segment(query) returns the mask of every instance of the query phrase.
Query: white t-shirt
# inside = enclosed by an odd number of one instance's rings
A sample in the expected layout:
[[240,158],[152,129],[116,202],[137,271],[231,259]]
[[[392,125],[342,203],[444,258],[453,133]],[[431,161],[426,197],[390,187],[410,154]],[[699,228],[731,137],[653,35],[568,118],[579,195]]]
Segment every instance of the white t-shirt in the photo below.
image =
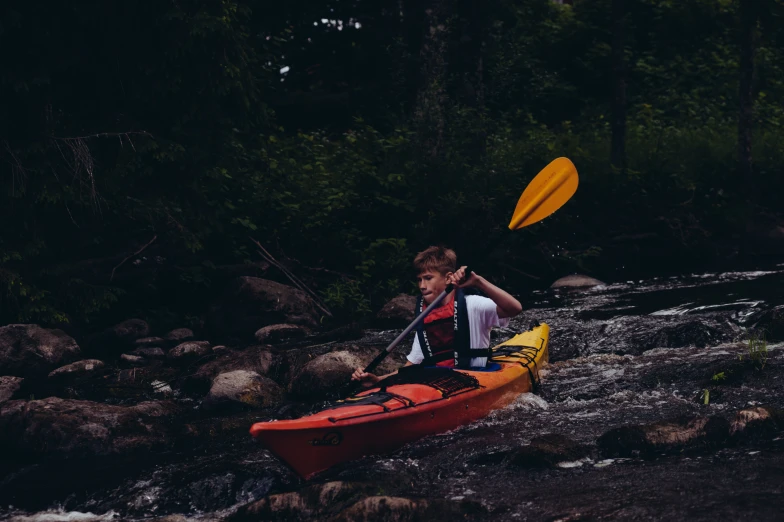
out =
[[[509,325],[510,318],[499,318],[496,303],[490,299],[479,295],[466,295],[466,306],[469,324],[471,348],[488,348],[490,344],[490,332],[493,327],[505,327]],[[413,364],[419,364],[425,359],[420,346],[418,336],[415,335],[412,349],[406,359]],[[477,357],[471,359],[471,366],[485,367],[487,357]]]

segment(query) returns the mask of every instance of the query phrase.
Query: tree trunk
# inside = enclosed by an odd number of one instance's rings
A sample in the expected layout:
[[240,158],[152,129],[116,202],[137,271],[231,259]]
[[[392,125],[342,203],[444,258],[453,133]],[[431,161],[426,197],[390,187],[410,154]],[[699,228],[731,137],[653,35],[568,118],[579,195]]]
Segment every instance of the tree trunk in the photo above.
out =
[[624,174],[626,170],[626,72],[624,52],[625,40],[625,11],[624,0],[612,0],[612,72],[613,92],[611,129],[612,133],[611,156],[611,164]]
[[426,11],[425,35],[420,52],[421,77],[414,118],[424,153],[432,159],[440,157],[442,153],[445,124],[445,107],[447,99],[446,82],[448,35],[447,19],[450,13],[449,0],[432,0]]
[[753,95],[754,65],[756,41],[757,10],[755,4],[759,0],[741,0],[740,5],[741,38],[740,45],[740,85],[739,98],[740,104],[739,117],[738,140],[739,181],[743,186],[743,190],[747,203],[751,203],[754,195],[753,188],[752,133],[754,100]]
[[420,57],[426,30],[427,20],[425,0],[401,0],[401,23],[403,39],[406,51],[406,59],[404,64],[405,92],[404,99],[407,114],[412,114],[416,111],[418,95],[421,87],[421,70]]

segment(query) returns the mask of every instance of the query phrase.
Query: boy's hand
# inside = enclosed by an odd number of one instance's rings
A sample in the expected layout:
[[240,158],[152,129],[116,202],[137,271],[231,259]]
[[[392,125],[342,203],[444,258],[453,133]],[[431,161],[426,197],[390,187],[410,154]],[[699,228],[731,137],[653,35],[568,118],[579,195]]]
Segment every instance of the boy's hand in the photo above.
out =
[[373,374],[364,372],[363,368],[357,368],[353,373],[351,379],[353,381],[359,381],[364,388],[369,388],[380,381],[380,377]]
[[479,281],[477,274],[473,272],[466,279],[466,274],[465,274],[467,266],[461,266],[460,268],[446,278],[447,284],[454,284],[458,288],[476,286]]

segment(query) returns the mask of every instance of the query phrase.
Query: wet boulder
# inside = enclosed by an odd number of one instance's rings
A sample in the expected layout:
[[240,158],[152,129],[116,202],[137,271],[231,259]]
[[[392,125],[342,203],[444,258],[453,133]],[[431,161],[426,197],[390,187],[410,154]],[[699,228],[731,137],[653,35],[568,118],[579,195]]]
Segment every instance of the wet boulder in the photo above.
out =
[[550,288],[583,289],[599,286],[605,286],[606,283],[586,275],[574,274],[560,278],[551,284]]
[[171,331],[167,333],[164,337],[168,345],[175,346],[184,342],[194,340],[195,336],[193,331],[187,328],[179,328]]
[[341,351],[341,349],[326,345],[318,345],[316,346],[307,346],[299,348],[290,348],[283,350],[277,350],[272,354],[271,365],[268,371],[268,376],[280,383],[290,384],[297,373],[309,362],[320,356],[333,351]]
[[767,341],[776,342],[784,340],[784,305],[780,305],[773,308],[766,310],[755,315],[753,325],[753,330],[760,333]]
[[49,373],[48,379],[55,387],[69,386],[94,376],[104,369],[105,362],[95,359],[87,359],[72,363],[56,369]]
[[142,357],[149,360],[164,359],[166,358],[166,354],[162,348],[158,347],[144,347],[142,348],[138,348],[132,351],[131,355]]
[[263,327],[257,331],[254,335],[256,342],[264,344],[275,344],[284,341],[304,338],[308,333],[307,329],[299,325],[283,324],[276,324]]
[[210,343],[206,341],[192,341],[183,343],[170,350],[167,354],[167,359],[176,364],[186,364],[191,362],[210,353],[211,349]]
[[[402,349],[395,350],[390,354],[381,362],[373,373],[377,375],[384,375],[397,370],[407,362],[408,349],[400,347]],[[387,347],[385,345],[369,346],[347,344],[340,347],[340,350],[348,351],[353,355],[359,358],[361,362],[361,367],[365,367]]]
[[706,319],[693,319],[664,325],[633,336],[630,345],[636,349],[628,350],[636,355],[655,348],[677,348],[693,346],[699,348],[703,348],[731,341],[734,333],[731,327],[727,324],[722,324]]
[[13,398],[13,397],[20,389],[24,380],[23,378],[11,376],[0,376],[0,404]]
[[136,340],[149,337],[150,333],[150,328],[148,323],[141,319],[134,319],[124,321],[106,329],[103,331],[90,337],[88,341],[87,347],[90,353],[101,356],[109,354],[115,355],[133,348]]
[[141,367],[147,365],[148,361],[143,357],[135,355],[127,354],[122,354],[120,357],[120,362],[123,366],[130,367]]
[[81,351],[75,340],[59,329],[46,329],[34,324],[13,324],[0,328],[0,374],[22,377],[43,377],[53,370],[80,358]]
[[684,417],[668,421],[662,421],[645,425],[625,426],[610,430],[602,435],[597,442],[603,457],[621,457],[652,456],[657,454],[678,452],[687,450],[709,449],[725,443],[729,435],[730,425],[726,419],[718,416],[710,417]]
[[362,496],[376,488],[369,484],[360,484],[338,481],[333,481],[322,484],[315,484],[308,486],[297,492],[289,492],[270,495],[242,507],[229,519],[233,522],[263,520],[272,520],[277,521],[325,519],[329,511],[350,505]]
[[213,346],[212,350],[215,355],[218,356],[222,356],[229,353],[232,353],[233,351],[231,348],[225,345],[216,345],[218,346]]
[[406,522],[416,520],[456,520],[464,517],[459,508],[454,502],[450,503],[440,500],[411,499],[402,497],[382,496],[370,496],[359,501],[340,512],[335,518],[335,522],[363,522],[367,521],[392,522]]
[[41,400],[24,401],[20,400],[9,401],[0,405],[0,455],[27,455],[33,457],[53,456],[60,457],[83,457],[127,454],[163,446],[169,439],[170,418],[178,413],[178,407],[171,402],[148,402],[129,407],[77,400],[69,400],[52,397]]
[[276,406],[282,401],[284,393],[278,384],[268,378],[251,371],[243,370],[236,370],[219,374],[214,380],[207,396],[201,405],[206,409],[212,411],[226,411],[262,408]]
[[268,280],[254,277],[240,277],[229,286],[222,297],[210,308],[205,320],[205,325],[212,337],[221,340],[228,339],[247,340],[252,339],[255,332],[263,326],[286,323],[314,327],[318,326],[320,315],[313,300],[304,292],[296,288]]
[[241,507],[229,518],[230,522],[240,522],[261,520],[280,521],[298,520],[371,521],[453,520],[465,518],[468,513],[461,513],[462,506],[440,500],[427,500],[388,496],[372,496],[380,489],[378,484],[333,481],[322,484],[313,484],[298,491],[273,494]]
[[320,355],[303,366],[295,375],[289,387],[289,391],[293,396],[301,398],[322,398],[328,393],[339,389],[347,384],[354,370],[359,367],[363,366],[362,359],[347,351],[338,351]]
[[770,435],[778,434],[784,426],[784,412],[769,406],[757,406],[750,408],[744,409],[736,413],[730,427],[730,435],[736,438],[755,438],[764,437]]
[[559,463],[576,461],[589,455],[591,451],[589,447],[560,434],[546,434],[533,439],[529,445],[523,446],[513,451],[506,459],[509,464],[513,466],[527,468],[541,468],[554,467]]
[[[291,383],[304,366],[316,359],[329,353],[347,352],[354,358],[360,361],[359,367],[364,367],[371,361],[383,350],[385,346],[359,346],[352,343],[347,344],[310,346],[299,348],[290,348],[275,351],[269,372],[269,376],[280,383]],[[374,373],[381,375],[395,371],[406,362],[406,350],[398,350],[389,355],[378,367]]]
[[387,328],[405,328],[414,320],[415,316],[416,297],[405,294],[400,294],[394,298],[383,306],[376,316],[377,323],[380,327]]
[[136,349],[141,348],[157,348],[163,347],[168,345],[168,342],[164,339],[160,337],[144,337],[134,341],[133,345]]
[[273,360],[272,354],[267,346],[251,346],[242,351],[218,350],[218,357],[200,366],[197,370],[186,377],[183,386],[186,391],[202,395],[206,394],[212,385],[213,380],[221,373],[237,370],[246,370],[263,376],[267,375],[270,370]]
[[316,508],[309,505],[305,497],[298,492],[286,492],[272,495],[244,506],[238,510],[236,514],[230,518],[231,522],[247,522],[260,520],[279,521],[302,520],[312,520],[315,514]]

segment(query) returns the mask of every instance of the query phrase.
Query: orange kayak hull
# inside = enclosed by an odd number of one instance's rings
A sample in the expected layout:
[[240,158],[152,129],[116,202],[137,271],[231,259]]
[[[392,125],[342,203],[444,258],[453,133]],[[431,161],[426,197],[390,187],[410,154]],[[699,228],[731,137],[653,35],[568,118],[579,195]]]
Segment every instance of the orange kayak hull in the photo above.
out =
[[[532,391],[539,379],[539,370],[547,363],[549,327],[544,323],[494,348],[495,371],[450,370],[474,378],[478,386],[448,394],[431,386],[414,383],[391,385],[384,389],[394,396],[382,404],[350,404],[328,409],[299,419],[256,423],[250,429],[250,434],[302,477],[308,478],[337,464],[373,454],[385,454],[426,436],[445,432],[485,417],[493,410],[506,406],[522,393]],[[378,393],[379,389],[366,390],[353,398],[358,399]]]

